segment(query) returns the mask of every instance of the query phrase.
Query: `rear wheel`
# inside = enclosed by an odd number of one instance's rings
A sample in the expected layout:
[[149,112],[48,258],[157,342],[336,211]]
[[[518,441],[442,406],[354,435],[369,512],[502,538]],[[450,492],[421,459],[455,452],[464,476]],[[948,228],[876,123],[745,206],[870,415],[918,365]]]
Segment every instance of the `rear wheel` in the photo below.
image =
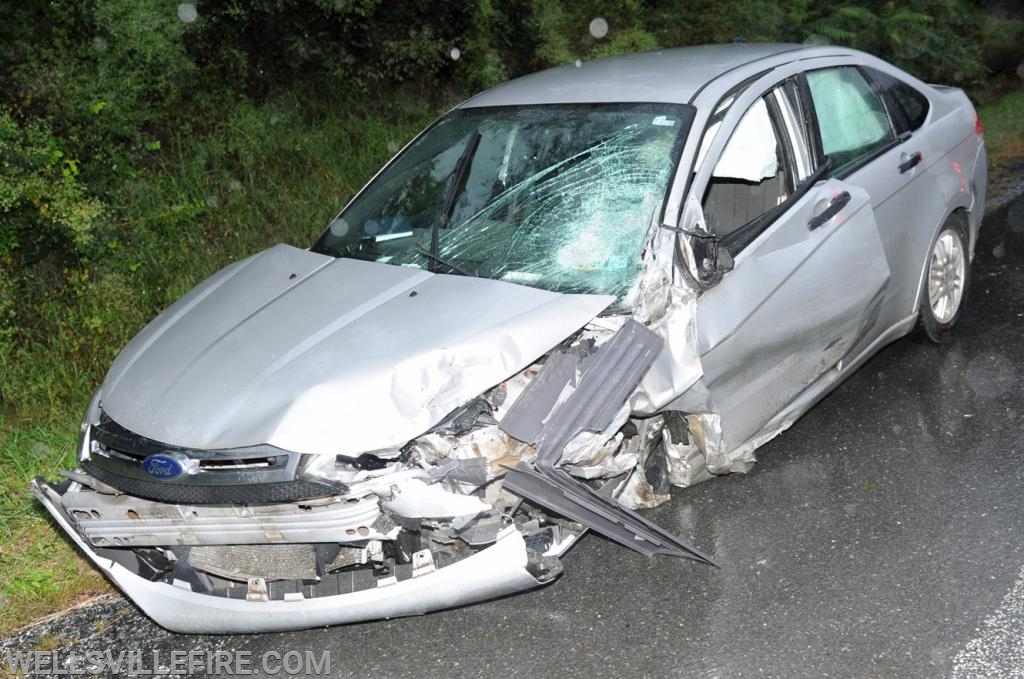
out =
[[946,221],[932,245],[927,266],[925,283],[922,288],[919,306],[918,334],[936,343],[944,343],[949,340],[951,331],[961,315],[969,284],[970,264],[968,253],[967,226],[963,216],[955,214]]

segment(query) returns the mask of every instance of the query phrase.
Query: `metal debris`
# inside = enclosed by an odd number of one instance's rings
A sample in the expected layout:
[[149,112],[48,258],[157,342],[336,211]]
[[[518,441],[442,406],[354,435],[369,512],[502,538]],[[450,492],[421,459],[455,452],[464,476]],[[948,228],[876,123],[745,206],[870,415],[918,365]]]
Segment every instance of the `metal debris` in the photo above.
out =
[[563,404],[546,419],[539,433],[537,457],[533,464],[521,463],[510,471],[504,482],[506,488],[540,503],[634,550],[647,555],[664,554],[712,563],[707,556],[635,513],[603,497],[556,467],[564,447],[581,431],[601,431],[610,424],[626,399],[652,364],[663,339],[631,319],[586,362],[577,387]]

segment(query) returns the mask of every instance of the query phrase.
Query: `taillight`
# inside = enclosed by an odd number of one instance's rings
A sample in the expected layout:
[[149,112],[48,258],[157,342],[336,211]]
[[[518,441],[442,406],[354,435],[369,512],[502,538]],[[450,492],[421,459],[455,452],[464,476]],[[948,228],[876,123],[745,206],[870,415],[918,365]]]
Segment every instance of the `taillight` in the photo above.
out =
[[976,134],[982,135],[984,131],[983,124],[979,114],[976,111],[975,130]]

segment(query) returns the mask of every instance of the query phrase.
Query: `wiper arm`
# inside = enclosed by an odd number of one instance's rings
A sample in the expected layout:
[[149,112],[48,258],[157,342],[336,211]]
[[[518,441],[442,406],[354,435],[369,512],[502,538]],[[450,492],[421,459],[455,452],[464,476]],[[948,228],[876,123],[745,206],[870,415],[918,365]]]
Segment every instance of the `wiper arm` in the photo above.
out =
[[[441,264],[467,277],[475,277],[475,275],[471,273],[450,261],[443,258],[438,255],[434,254],[417,244],[414,248],[417,252],[427,257],[431,264]],[[430,271],[437,273],[431,266]]]
[[430,257],[430,271],[436,273],[435,264],[440,263],[448,265],[457,270],[462,271],[457,267],[450,265],[439,258],[438,253],[440,228],[446,227],[451,216],[458,193],[465,180],[468,170],[481,138],[480,130],[476,129],[472,132],[450,176],[442,204],[432,224],[431,230],[430,251],[422,253]]

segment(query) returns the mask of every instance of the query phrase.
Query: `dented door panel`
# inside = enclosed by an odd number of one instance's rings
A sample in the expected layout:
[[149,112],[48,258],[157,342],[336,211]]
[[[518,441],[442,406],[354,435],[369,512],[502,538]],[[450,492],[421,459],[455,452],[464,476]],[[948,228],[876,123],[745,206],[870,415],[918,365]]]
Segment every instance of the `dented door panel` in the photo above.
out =
[[[831,180],[813,189],[737,258],[734,270],[725,275],[721,283],[700,296],[696,321],[705,385],[720,413],[724,448],[736,448],[757,432],[768,420],[825,372],[835,368],[862,340],[878,314],[890,274],[868,196],[864,190],[844,182]],[[807,227],[818,208],[843,192],[850,192],[850,202],[834,219],[813,231]]]

